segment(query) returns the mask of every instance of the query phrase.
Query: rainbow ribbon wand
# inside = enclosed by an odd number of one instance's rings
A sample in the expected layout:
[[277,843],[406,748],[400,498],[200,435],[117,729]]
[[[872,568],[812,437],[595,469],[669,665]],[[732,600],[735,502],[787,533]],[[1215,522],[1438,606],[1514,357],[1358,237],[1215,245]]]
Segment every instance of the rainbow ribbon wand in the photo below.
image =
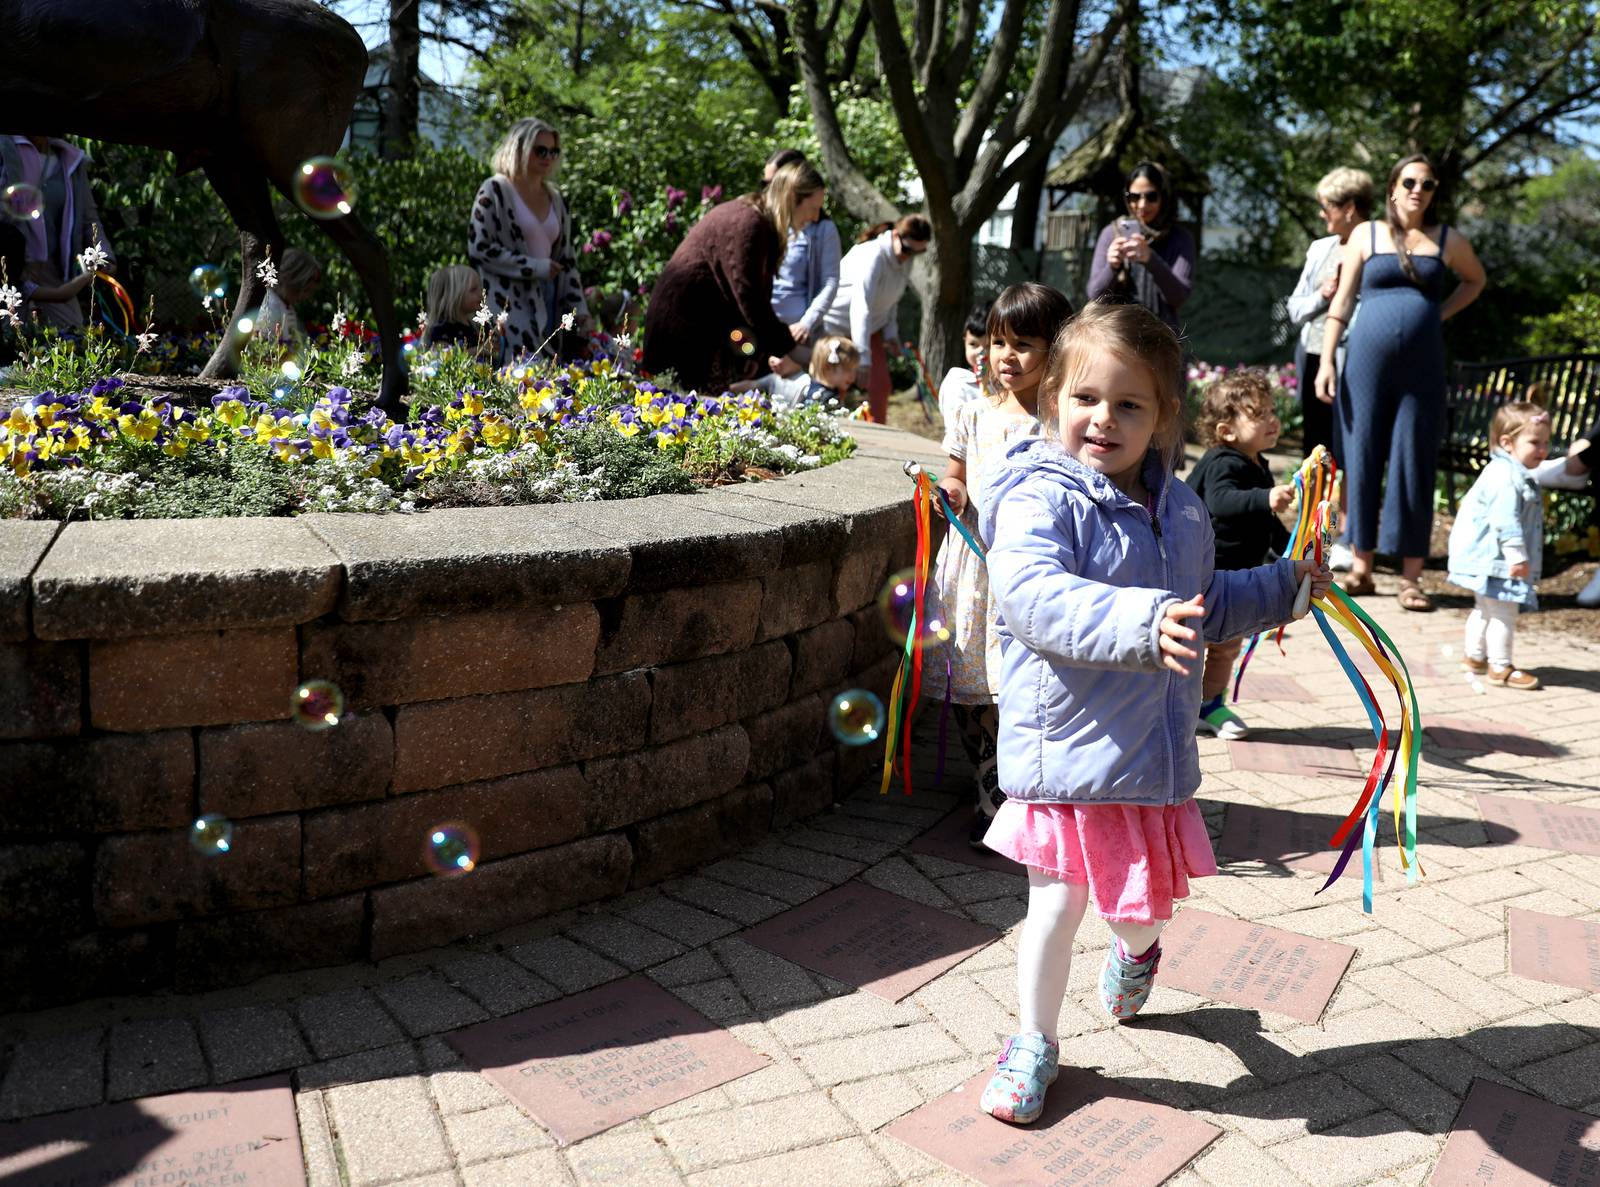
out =
[[913,343],[907,343],[907,347],[917,366],[915,381],[919,404],[925,418],[930,424],[933,420],[932,410],[937,406],[936,392],[931,377],[918,347]]
[[[931,520],[932,510],[936,505],[948,523],[954,527],[965,542],[982,560],[982,548],[952,509],[945,494],[934,481],[931,473],[912,460],[903,463],[903,470],[914,482],[913,504],[918,532],[912,583],[912,609],[900,662],[891,691],[887,717],[885,753],[879,794],[886,794],[892,779],[896,753],[900,753],[902,781],[907,795],[912,794],[910,754],[911,722],[920,699],[923,667],[923,648],[919,645],[928,620],[926,594],[934,552]],[[946,700],[948,705],[949,678],[947,669]]]

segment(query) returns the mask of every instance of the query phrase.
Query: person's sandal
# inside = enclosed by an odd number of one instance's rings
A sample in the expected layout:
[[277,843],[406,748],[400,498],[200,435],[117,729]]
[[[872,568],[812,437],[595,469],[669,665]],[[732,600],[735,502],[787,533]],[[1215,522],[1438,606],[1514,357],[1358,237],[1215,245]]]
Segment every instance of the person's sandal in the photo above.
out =
[[1542,686],[1538,677],[1530,673],[1514,668],[1491,668],[1487,671],[1487,678],[1490,683],[1519,690],[1536,690]]
[[1010,1037],[1006,1042],[997,1061],[997,1069],[982,1094],[979,1106],[981,1110],[1002,1121],[1018,1124],[1027,1124],[1037,1120],[1043,1110],[1046,1089],[1056,1080],[1059,1072],[1059,1044],[1051,1042],[1039,1033],[1033,1032]]
[[1435,611],[1435,606],[1431,598],[1415,583],[1407,583],[1402,585],[1397,595],[1397,601],[1401,608],[1408,611],[1425,613]]
[[1358,576],[1353,574],[1343,579],[1340,583],[1342,590],[1350,597],[1370,596],[1376,592],[1376,587],[1370,573]]
[[1487,659],[1475,659],[1471,657],[1465,657],[1461,662],[1461,667],[1468,672],[1480,676],[1488,673],[1489,667]]

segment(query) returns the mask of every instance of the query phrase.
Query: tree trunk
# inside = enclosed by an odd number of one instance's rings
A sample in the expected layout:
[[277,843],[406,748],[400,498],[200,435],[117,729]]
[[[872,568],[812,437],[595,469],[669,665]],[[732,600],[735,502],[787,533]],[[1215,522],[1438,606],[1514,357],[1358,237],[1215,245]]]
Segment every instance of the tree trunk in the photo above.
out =
[[574,78],[581,77],[583,69],[583,56],[585,28],[585,0],[578,0],[575,13],[575,27],[574,42],[571,54],[571,68]]
[[1010,238],[1010,249],[1015,252],[1029,252],[1039,246],[1037,238],[1037,225],[1045,179],[1051,164],[1047,156],[1041,158],[1035,167],[1029,170],[1018,183],[1017,199],[1014,206]]
[[390,54],[388,103],[384,106],[384,124],[381,139],[382,155],[390,160],[409,157],[414,151],[418,134],[420,107],[420,0],[391,0],[389,22],[389,50]]
[[917,343],[935,390],[949,368],[963,362],[963,327],[968,306],[972,277],[971,230],[943,237],[936,235],[934,246],[913,273],[913,283],[921,303],[921,319]]

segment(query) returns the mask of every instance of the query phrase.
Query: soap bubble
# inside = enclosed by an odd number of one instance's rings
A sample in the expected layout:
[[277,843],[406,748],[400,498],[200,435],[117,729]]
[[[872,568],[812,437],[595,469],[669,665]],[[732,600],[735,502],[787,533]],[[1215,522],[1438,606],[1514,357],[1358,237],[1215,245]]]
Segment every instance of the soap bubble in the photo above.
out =
[[302,369],[298,363],[293,360],[285,360],[281,365],[280,369],[283,376],[292,383],[297,382],[302,376]]
[[236,346],[241,347],[253,337],[256,331],[261,315],[260,308],[247,311],[240,315],[230,328],[230,333]]
[[231,851],[233,830],[232,822],[218,814],[208,814],[195,819],[188,833],[190,845],[203,856],[212,857],[224,855]]
[[295,174],[295,195],[297,203],[311,217],[324,220],[337,218],[350,214],[353,208],[353,195],[352,176],[347,166],[333,157],[314,157],[302,162]]
[[204,263],[193,268],[189,275],[189,285],[198,297],[220,299],[225,298],[231,286],[231,278],[220,265]]
[[747,328],[740,327],[730,331],[728,336],[730,347],[735,353],[747,358],[754,357],[757,347],[754,331]]
[[291,705],[293,717],[297,724],[310,731],[321,731],[337,725],[345,711],[345,699],[343,693],[336,685],[324,680],[312,680],[304,683],[295,690]]
[[[887,632],[897,645],[904,646],[912,629],[915,606],[916,571],[908,568],[892,575],[878,595],[877,604]],[[931,644],[948,641],[951,633],[942,615],[930,576],[925,588],[924,609],[927,618],[918,624],[913,649],[921,649]]]
[[885,711],[881,700],[872,692],[862,689],[850,689],[833,698],[829,710],[829,726],[835,737],[844,744],[855,746],[868,744],[880,738],[885,722]]
[[457,820],[439,824],[428,830],[424,846],[424,860],[432,872],[441,877],[456,877],[471,872],[477,865],[479,853],[479,838],[470,826]]
[[[24,183],[18,183],[6,187],[0,194],[0,211],[8,220],[19,223],[25,223],[42,218],[43,206],[42,194],[37,187]],[[15,281],[19,278],[11,278]]]

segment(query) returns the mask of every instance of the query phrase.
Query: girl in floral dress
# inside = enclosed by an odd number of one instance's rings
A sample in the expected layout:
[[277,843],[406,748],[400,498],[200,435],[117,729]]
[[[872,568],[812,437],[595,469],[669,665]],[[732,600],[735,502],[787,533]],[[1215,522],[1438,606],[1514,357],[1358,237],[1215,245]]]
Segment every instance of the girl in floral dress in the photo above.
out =
[[[953,509],[975,537],[986,477],[1014,442],[1037,432],[1036,399],[1050,345],[1074,311],[1066,296],[1046,285],[1031,282],[1010,287],[992,305],[986,326],[989,345],[987,398],[968,401],[955,412],[943,444],[950,458],[940,483]],[[948,531],[934,580],[948,639],[926,667],[934,676],[923,684],[931,696],[944,697],[947,682],[939,672],[948,662],[948,692],[963,745],[976,770],[977,800],[969,841],[977,848],[1003,797],[996,772],[997,700],[1000,655],[984,564],[952,526]]]

